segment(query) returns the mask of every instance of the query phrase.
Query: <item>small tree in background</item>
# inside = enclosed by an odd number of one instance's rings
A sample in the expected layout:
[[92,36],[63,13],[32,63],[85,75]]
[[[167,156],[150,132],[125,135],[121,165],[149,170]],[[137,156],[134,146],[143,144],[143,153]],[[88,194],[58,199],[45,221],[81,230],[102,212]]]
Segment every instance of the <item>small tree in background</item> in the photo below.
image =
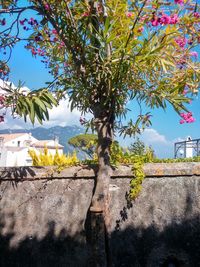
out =
[[152,157],[155,157],[155,154],[153,149],[149,146],[145,146],[145,143],[143,142],[137,137],[134,143],[131,144],[129,148],[128,148],[130,152],[136,155],[140,155],[141,156],[146,154],[147,152],[152,154]]
[[72,146],[76,149],[80,150],[84,152],[91,158],[92,158],[96,149],[97,143],[97,135],[93,134],[81,134],[76,136],[75,136],[71,138],[68,140],[68,144]]
[[[126,126],[121,123],[121,118],[127,114],[126,103],[134,99],[150,108],[159,107],[165,109],[168,101],[178,113],[185,111],[185,104],[190,103],[191,97],[198,92],[200,72],[200,64],[196,61],[197,53],[194,49],[200,41],[199,28],[200,16],[198,3],[191,0],[158,1],[138,0],[129,1],[125,0],[101,0],[97,1],[80,0],[76,1],[64,0],[30,0],[26,2],[18,0],[1,0],[0,10],[1,18],[0,23],[2,27],[0,38],[1,51],[7,56],[1,63],[1,74],[3,79],[8,74],[7,67],[13,46],[18,42],[26,41],[25,47],[31,52],[33,56],[41,59],[49,70],[53,77],[53,81],[47,84],[47,89],[54,91],[60,90],[69,95],[72,111],[75,107],[83,113],[90,112],[93,116],[90,125],[96,130],[98,137],[97,153],[99,170],[91,207],[91,211],[103,211],[106,223],[108,225],[109,212],[107,208],[109,199],[109,184],[112,171],[110,160],[110,149],[113,139],[114,132],[117,126],[122,134],[129,135],[140,133],[141,129],[150,124],[150,113],[140,114],[135,122],[131,120]],[[194,121],[192,115],[182,116],[181,123]],[[25,113],[25,117],[34,114],[21,109],[19,114]],[[34,103],[29,103],[28,110],[35,110]],[[32,14],[27,13],[26,10],[32,10]],[[40,114],[39,115],[40,120],[44,119]]]

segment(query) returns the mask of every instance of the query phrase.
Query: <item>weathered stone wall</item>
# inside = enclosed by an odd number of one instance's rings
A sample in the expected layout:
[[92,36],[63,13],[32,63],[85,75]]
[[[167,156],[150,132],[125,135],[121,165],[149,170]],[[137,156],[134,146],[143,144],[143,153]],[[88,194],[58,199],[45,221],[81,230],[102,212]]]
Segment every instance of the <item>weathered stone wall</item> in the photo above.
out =
[[[87,216],[93,192],[96,169],[85,166],[77,166],[65,170],[60,173],[55,172],[52,168],[12,168],[0,169],[0,266],[38,267],[57,266],[62,267],[66,266],[79,267],[89,266],[88,258],[87,235],[88,231]],[[181,163],[179,164],[146,164],[145,168],[146,178],[143,184],[143,190],[137,199],[132,203],[127,202],[126,194],[129,190],[129,183],[132,176],[131,166],[121,166],[114,171],[110,186],[111,198],[110,210],[111,216],[110,235],[110,245],[109,249],[112,254],[112,266],[151,267],[165,267],[171,261],[178,266],[200,267],[200,163]]]

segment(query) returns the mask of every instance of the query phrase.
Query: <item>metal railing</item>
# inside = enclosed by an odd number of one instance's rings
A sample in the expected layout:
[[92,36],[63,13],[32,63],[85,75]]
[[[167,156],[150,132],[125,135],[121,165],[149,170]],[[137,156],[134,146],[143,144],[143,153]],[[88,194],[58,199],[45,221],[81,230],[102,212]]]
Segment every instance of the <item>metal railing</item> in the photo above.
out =
[[185,158],[189,156],[200,156],[200,139],[193,139],[185,141],[177,142],[174,145],[174,158]]

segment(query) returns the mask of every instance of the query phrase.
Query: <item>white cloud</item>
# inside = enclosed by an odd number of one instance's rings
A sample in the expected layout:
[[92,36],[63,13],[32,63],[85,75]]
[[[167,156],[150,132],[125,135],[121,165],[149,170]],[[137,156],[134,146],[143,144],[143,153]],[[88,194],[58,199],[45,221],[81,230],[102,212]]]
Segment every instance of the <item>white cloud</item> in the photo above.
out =
[[165,145],[169,144],[169,142],[164,135],[163,135],[159,133],[154,129],[152,128],[148,128],[150,129],[145,129],[143,133],[142,134],[142,139],[145,140],[146,143],[150,145],[152,144],[152,145],[156,143],[156,144],[159,143]]
[[[42,126],[44,127],[50,127],[58,125],[63,126],[70,125],[79,124],[79,119],[81,115],[81,113],[76,109],[74,109],[72,113],[70,110],[70,103],[68,98],[61,100],[58,106],[53,108],[49,110],[49,121],[45,121]],[[23,119],[18,117],[14,119],[11,115],[9,111],[10,110],[7,110],[5,118],[5,122],[0,124],[0,128],[3,129],[9,128],[14,129],[18,129],[22,128],[24,129],[28,129],[33,127],[33,126],[29,119],[26,124]],[[3,82],[0,78],[0,86],[4,87],[9,85],[11,83],[9,82]],[[26,87],[22,87],[23,92],[28,92],[31,90],[30,89]],[[41,126],[36,119],[36,122],[34,126],[35,127]],[[16,88],[14,84],[12,84],[12,88]],[[3,91],[1,92],[0,90],[0,93],[4,93]]]
[[[18,88],[11,82],[2,80],[1,78],[0,81],[0,93],[2,94],[6,94],[6,91],[3,90],[3,88],[8,88],[12,87],[10,88],[15,89]],[[20,88],[20,92],[22,92],[26,94],[26,93],[30,91],[30,89],[28,87],[24,86]]]
[[[138,135],[139,139],[143,141],[145,144],[146,145],[151,146],[154,150],[157,157],[165,158],[169,157],[173,157],[174,149],[173,150],[174,142],[173,140],[168,140],[165,135],[160,134],[157,130],[152,128],[147,128],[149,129],[145,129],[141,135]],[[136,140],[133,138],[126,138],[124,139],[121,137],[116,138],[118,139],[121,145],[125,147],[130,146],[130,144],[134,142]]]
[[[50,110],[49,111],[49,121],[45,121],[42,126],[45,127],[50,127],[58,125],[61,126],[79,124],[79,119],[81,115],[81,114],[78,110],[74,110],[73,112],[70,111],[69,102],[68,98],[67,100],[61,100],[58,106],[59,107],[54,107]],[[8,111],[5,117],[5,122],[0,124],[1,129],[11,128],[12,129],[19,129],[21,128],[28,129],[33,127],[33,126],[29,119],[26,123],[25,123],[23,119],[18,117],[14,118],[10,115]],[[36,122],[34,126],[35,127],[41,126],[36,119]]]

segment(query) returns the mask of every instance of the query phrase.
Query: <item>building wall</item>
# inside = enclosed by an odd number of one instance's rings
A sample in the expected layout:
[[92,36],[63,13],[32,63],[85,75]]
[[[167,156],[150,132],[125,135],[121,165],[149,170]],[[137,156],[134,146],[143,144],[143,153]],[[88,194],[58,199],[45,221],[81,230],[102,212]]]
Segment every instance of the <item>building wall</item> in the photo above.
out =
[[[89,249],[87,241],[91,238],[88,211],[91,201],[94,184],[94,177],[96,170],[88,167],[76,166],[58,173],[52,168],[45,168],[41,167],[35,168],[26,167],[18,168],[5,168],[0,170],[0,245],[1,249],[0,258],[0,266],[41,267],[58,266],[83,267],[89,266]],[[200,163],[180,163],[178,164],[145,164],[145,170],[146,176],[141,193],[136,200],[130,203],[126,198],[132,173],[132,166],[121,166],[114,170],[110,185],[110,237],[107,249],[112,253],[112,267],[164,267],[171,260],[177,260],[180,267],[200,267]]]
[[0,167],[4,167],[4,166],[8,167],[15,166],[31,166],[32,162],[30,156],[28,155],[29,143],[26,142],[34,142],[38,140],[36,139],[27,133],[20,136],[14,139],[4,143],[3,144],[0,148],[1,157],[0,158]]
[[[34,150],[39,154],[39,153],[44,151],[44,148],[40,148],[30,147],[30,144],[39,141],[30,134],[26,133],[18,137],[13,140],[6,142],[0,148],[0,167],[4,167],[27,166],[31,166],[32,162],[31,158],[28,153],[29,149],[33,149]],[[53,155],[55,155],[56,151],[56,149],[48,149],[49,153]],[[47,145],[51,146],[55,146],[55,141],[51,140],[53,141],[47,143]],[[63,154],[63,149],[58,149],[58,154]]]
[[6,166],[9,167],[26,166],[31,166],[32,164],[32,160],[28,153],[29,148],[27,148],[25,147],[18,151],[13,151],[7,150],[6,157],[5,165],[2,166]]
[[35,142],[38,140],[29,134],[27,133],[25,133],[25,134],[18,137],[13,140],[9,141],[4,144],[5,146],[18,147],[26,147],[28,146],[27,141],[34,142]]

